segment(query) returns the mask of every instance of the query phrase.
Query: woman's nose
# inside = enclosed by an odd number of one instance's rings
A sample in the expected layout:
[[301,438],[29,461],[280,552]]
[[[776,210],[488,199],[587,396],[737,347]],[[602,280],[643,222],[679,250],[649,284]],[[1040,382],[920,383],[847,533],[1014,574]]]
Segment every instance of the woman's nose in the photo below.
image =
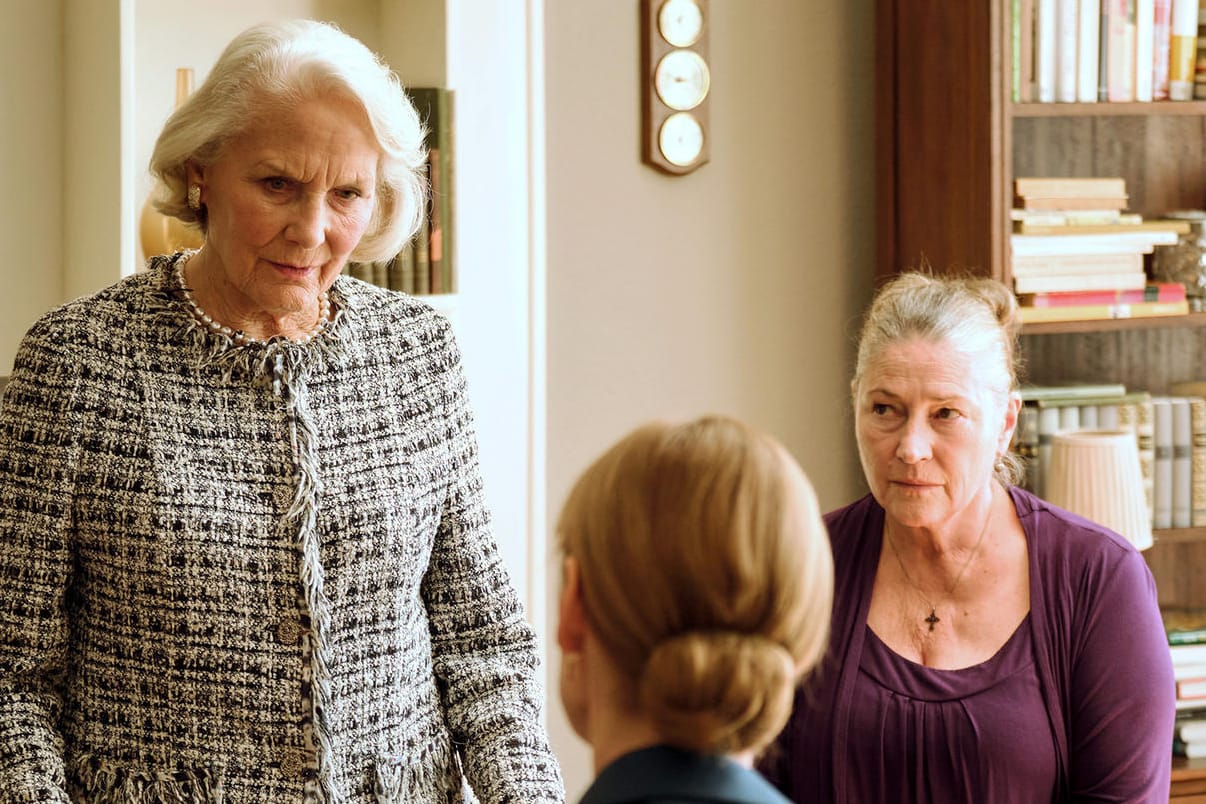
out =
[[897,447],[896,455],[903,463],[912,464],[928,459],[931,454],[931,435],[930,430],[926,423],[915,418],[910,418],[906,423]]
[[307,196],[300,199],[293,209],[286,233],[288,238],[305,248],[315,248],[325,240],[326,215],[327,211],[325,205],[321,199],[312,198]]

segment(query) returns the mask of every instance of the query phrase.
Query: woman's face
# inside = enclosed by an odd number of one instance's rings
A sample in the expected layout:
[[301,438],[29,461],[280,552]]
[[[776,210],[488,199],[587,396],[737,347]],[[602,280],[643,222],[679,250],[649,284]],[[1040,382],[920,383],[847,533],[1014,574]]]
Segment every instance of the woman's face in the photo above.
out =
[[893,520],[904,527],[939,528],[953,520],[991,481],[995,460],[1008,448],[1021,402],[1016,395],[1005,396],[991,388],[990,380],[999,369],[941,342],[913,339],[887,347],[869,363],[855,391],[856,432],[861,462],[874,497]]
[[367,229],[374,207],[379,150],[363,108],[350,98],[335,95],[310,98],[276,114],[262,116],[232,142],[214,163],[204,168],[190,166],[190,179],[201,185],[201,201],[207,207],[208,227],[204,249],[207,278],[227,309],[244,318],[312,315],[316,298],[332,284]]

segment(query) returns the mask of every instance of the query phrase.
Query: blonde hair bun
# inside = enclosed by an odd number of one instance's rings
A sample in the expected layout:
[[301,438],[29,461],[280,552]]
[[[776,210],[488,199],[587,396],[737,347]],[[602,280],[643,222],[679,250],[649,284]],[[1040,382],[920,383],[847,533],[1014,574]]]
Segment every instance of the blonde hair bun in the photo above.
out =
[[792,656],[785,646],[764,637],[732,631],[692,631],[667,638],[653,647],[638,679],[639,702],[670,743],[706,753],[725,754],[768,743],[781,729],[790,709],[797,670]]

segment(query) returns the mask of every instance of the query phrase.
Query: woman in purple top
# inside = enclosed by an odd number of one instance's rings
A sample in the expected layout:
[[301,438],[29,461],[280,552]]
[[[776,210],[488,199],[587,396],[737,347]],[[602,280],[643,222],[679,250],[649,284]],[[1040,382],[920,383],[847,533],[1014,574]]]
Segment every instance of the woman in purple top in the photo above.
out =
[[1016,391],[1017,301],[1000,282],[905,274],[884,287],[870,309],[863,329],[852,387],[857,443],[871,495],[826,516],[835,562],[835,596],[829,650],[817,673],[797,695],[794,714],[762,770],[795,802],[1168,802],[1175,686],[1152,578],[1140,554],[1120,536],[1013,487],[1019,467],[1008,449],[1021,403]]

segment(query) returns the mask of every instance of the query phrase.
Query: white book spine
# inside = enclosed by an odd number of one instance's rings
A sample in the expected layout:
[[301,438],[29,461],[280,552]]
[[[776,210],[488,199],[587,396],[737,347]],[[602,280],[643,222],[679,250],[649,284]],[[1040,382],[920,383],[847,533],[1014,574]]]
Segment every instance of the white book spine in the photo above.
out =
[[1038,455],[1039,467],[1035,494],[1041,497],[1045,495],[1046,479],[1049,475],[1054,433],[1060,432],[1060,414],[1058,408],[1038,408]]
[[1057,48],[1058,0],[1035,0],[1036,6],[1035,45],[1035,73],[1037,96],[1039,102],[1054,102],[1056,98],[1057,70]]
[[1186,528],[1192,526],[1192,441],[1191,410],[1188,399],[1174,396],[1171,400],[1172,409],[1173,467],[1172,528]]
[[1098,410],[1098,405],[1084,405],[1079,407],[1079,429],[1090,430],[1096,430],[1100,428],[1097,412]]
[[1159,529],[1172,527],[1173,485],[1173,430],[1171,401],[1165,397],[1153,397],[1152,401],[1153,413],[1154,467],[1154,510],[1153,527]]
[[1056,101],[1061,102],[1076,102],[1078,93],[1077,77],[1078,57],[1078,29],[1079,17],[1077,0],[1057,0],[1056,40]]
[[1136,101],[1149,102],[1153,100],[1153,79],[1154,21],[1155,15],[1154,0],[1135,0],[1136,20],[1136,39],[1135,54],[1136,70],[1134,84]]
[[1076,100],[1080,102],[1097,102],[1098,96],[1100,29],[1100,0],[1080,0],[1077,39],[1077,85]]

